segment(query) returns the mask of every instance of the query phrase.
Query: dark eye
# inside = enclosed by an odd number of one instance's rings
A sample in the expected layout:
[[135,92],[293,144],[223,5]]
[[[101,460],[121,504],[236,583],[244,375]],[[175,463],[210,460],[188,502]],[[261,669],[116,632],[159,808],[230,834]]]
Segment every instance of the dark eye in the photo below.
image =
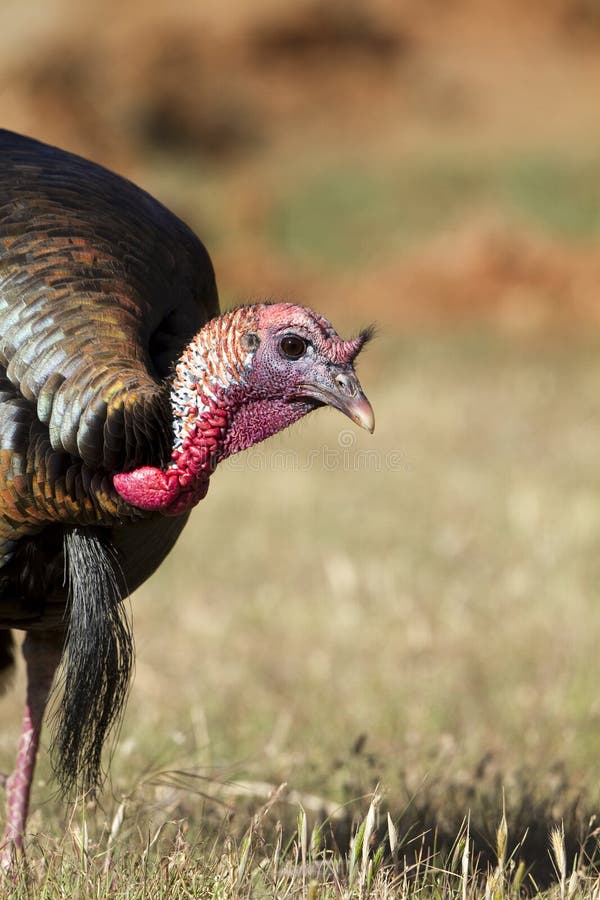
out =
[[287,359],[296,360],[303,356],[307,348],[307,343],[303,338],[292,335],[290,335],[283,337],[280,343],[281,352]]

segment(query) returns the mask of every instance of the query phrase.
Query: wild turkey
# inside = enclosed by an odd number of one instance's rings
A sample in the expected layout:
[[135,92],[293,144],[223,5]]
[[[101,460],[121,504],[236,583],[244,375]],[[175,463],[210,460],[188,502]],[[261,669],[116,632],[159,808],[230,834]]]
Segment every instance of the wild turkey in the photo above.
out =
[[258,304],[219,314],[214,272],[207,252],[195,235],[160,203],[128,181],[91,162],[23,136],[0,130],[0,671],[6,677],[13,664],[12,628],[27,631],[23,646],[27,675],[27,699],[16,765],[7,782],[7,819],[1,859],[5,867],[22,847],[31,785],[43,716],[59,662],[63,659],[62,695],[52,748],[54,765],[62,788],[92,789],[100,782],[102,742],[124,707],[132,659],[132,639],[121,600],[150,576],[173,547],[194,505],[205,496],[212,471],[221,460],[281,430],[320,405],[332,405],[372,432],[373,413],[352,366],[370,331],[344,342],[324,318],[305,308],[289,304]]

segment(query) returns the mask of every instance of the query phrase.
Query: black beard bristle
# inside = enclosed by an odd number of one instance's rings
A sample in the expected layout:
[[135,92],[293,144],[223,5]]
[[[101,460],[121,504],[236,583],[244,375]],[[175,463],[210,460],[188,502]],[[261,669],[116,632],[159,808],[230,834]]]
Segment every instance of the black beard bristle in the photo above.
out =
[[372,323],[360,331],[356,338],[360,340],[360,349],[362,350],[370,341],[374,339],[377,333],[377,327],[375,323]]
[[64,539],[66,572],[69,589],[67,612],[69,619],[64,652],[63,693],[60,705],[56,712],[56,730],[52,748],[53,762],[62,792],[66,794],[74,790],[93,793],[101,784],[104,776],[101,764],[103,744],[109,732],[118,724],[127,698],[134,657],[133,637],[125,606],[120,599],[127,594],[118,562],[105,530],[86,527],[66,530]]

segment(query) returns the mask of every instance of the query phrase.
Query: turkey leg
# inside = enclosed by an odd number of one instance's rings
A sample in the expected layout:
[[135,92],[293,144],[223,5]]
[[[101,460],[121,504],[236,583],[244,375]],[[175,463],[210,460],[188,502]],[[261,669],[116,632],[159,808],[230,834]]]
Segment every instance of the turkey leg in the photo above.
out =
[[6,782],[7,798],[6,806],[7,810],[6,825],[0,845],[0,867],[6,870],[23,850],[23,842],[29,806],[29,800],[44,714],[56,670],[62,655],[64,636],[61,631],[28,632],[24,641],[22,650],[26,665],[27,686],[26,701],[15,767]]

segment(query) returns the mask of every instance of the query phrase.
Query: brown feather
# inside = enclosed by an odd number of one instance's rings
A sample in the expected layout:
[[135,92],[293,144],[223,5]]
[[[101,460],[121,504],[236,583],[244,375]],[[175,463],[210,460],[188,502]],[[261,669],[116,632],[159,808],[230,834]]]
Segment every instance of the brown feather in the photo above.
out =
[[[162,464],[171,447],[171,423],[163,380],[185,345],[206,321],[219,313],[213,269],[205,249],[192,232],[160,203],[128,181],[91,162],[8,131],[0,130],[0,628],[31,620],[31,594],[39,591],[38,622],[44,622],[44,608],[53,606],[51,598],[66,598],[61,572],[50,585],[42,570],[54,571],[53,555],[63,550],[37,536],[58,526],[107,526],[118,546],[120,530],[135,529],[141,515],[125,505],[112,489],[111,473],[146,464]],[[172,523],[157,521],[151,548],[126,539],[128,557],[121,561],[129,585],[129,565],[138,583],[160,563],[172,545]],[[16,550],[22,541],[33,541],[37,548],[27,593],[23,592],[15,560]]]

